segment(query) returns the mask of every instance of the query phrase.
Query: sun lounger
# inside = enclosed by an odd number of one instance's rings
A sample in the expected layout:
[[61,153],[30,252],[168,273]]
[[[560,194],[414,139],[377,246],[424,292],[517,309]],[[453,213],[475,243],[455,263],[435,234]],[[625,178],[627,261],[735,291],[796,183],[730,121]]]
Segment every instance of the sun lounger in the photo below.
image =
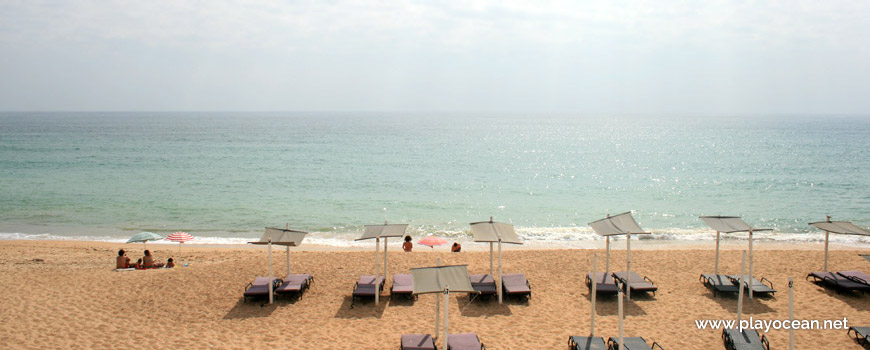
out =
[[466,333],[462,334],[449,334],[448,339],[447,350],[478,350],[485,349],[485,347],[480,341],[478,337],[475,333]]
[[497,287],[494,279],[491,275],[485,274],[480,274],[476,275],[470,275],[469,277],[471,284],[473,288],[477,294],[489,296],[497,294]]
[[848,337],[850,333],[854,332],[855,341],[860,345],[866,346],[866,345],[870,344],[870,338],[867,337],[870,336],[870,327],[850,327],[847,332]]
[[631,289],[632,292],[652,292],[654,296],[657,289],[652,280],[645,276],[641,276],[635,272],[631,270],[630,276],[624,272],[614,272],[613,275],[614,278],[620,281],[626,286]]
[[701,274],[700,277],[701,282],[710,289],[712,290],[714,297],[718,293],[736,293],[740,291],[738,285],[730,280],[727,275],[719,274],[720,275],[712,274]]
[[281,284],[281,280],[274,277],[256,277],[254,281],[249,283],[245,288],[243,296],[243,302],[246,302],[247,298],[268,297],[269,293],[269,282],[275,283],[273,285],[273,292]]
[[506,274],[502,276],[502,291],[505,296],[514,296],[523,297],[527,299],[531,299],[531,290],[529,282],[525,277],[524,274]]
[[857,282],[856,281],[834,272],[827,272],[817,271],[809,273],[806,277],[807,281],[810,277],[814,278],[814,282],[835,290],[838,294],[842,291],[854,291],[865,292],[870,291],[870,285]]
[[585,282],[591,293],[592,287],[592,280],[596,281],[596,294],[618,294],[618,287],[612,275],[599,272],[593,277],[592,273],[587,273]]
[[839,271],[838,274],[851,280],[855,282],[867,285],[870,285],[870,275],[860,271]]
[[759,337],[758,331],[745,329],[741,331],[737,329],[723,329],[722,337],[726,350],[770,350],[769,342],[766,335]]
[[275,289],[275,292],[281,295],[300,296],[310,285],[313,281],[313,277],[309,274],[290,274],[284,278],[281,285]]
[[[744,280],[744,287],[749,289],[751,285],[752,292],[755,293],[774,294],[776,291],[773,287],[772,281],[763,277],[760,281],[751,277],[747,275]],[[740,275],[728,275],[728,278],[735,284],[739,284]],[[765,284],[764,281],[767,281],[768,284]]]
[[568,341],[569,349],[572,350],[607,350],[607,345],[602,337],[592,337],[574,336],[570,336]]
[[410,299],[414,299],[417,297],[413,293],[413,280],[411,274],[393,274],[393,282],[390,291],[391,298],[394,295],[404,296]]
[[407,335],[401,335],[401,350],[438,350],[431,335],[429,334],[409,334]]
[[366,299],[374,299],[375,295],[380,293],[383,289],[384,283],[384,276],[362,275],[357,283],[355,282],[350,308],[354,308],[354,304],[357,300]]
[[[623,343],[625,348],[622,350],[641,350],[664,349],[655,341],[652,346],[648,345],[646,341],[641,337],[623,337]],[[616,337],[612,337],[608,339],[608,350],[620,350],[619,345],[619,339]]]

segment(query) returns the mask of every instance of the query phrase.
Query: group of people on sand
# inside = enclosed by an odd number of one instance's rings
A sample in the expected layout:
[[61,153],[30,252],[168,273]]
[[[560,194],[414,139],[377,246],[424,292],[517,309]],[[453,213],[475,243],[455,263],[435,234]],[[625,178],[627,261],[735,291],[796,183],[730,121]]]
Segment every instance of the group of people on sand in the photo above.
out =
[[136,263],[131,263],[131,259],[126,256],[126,252],[122,249],[120,249],[116,261],[116,268],[120,269],[133,268],[138,269],[159,268],[163,267],[167,268],[171,268],[175,266],[173,258],[169,258],[165,264],[161,262],[155,262],[150,250],[144,250],[144,256],[138,259]]
[[[404,242],[402,246],[403,250],[406,252],[412,252],[413,246],[412,239],[410,235],[406,235],[404,238]],[[458,242],[454,242],[451,248],[451,252],[456,253],[460,252],[461,250],[461,246]]]

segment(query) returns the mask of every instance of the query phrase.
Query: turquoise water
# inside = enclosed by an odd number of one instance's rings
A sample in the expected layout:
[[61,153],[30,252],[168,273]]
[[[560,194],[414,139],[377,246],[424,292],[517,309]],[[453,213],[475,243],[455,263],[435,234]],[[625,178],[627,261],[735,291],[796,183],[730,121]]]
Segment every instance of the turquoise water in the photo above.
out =
[[462,235],[472,221],[494,218],[517,225],[528,240],[568,240],[590,237],[586,223],[607,215],[631,210],[644,228],[665,237],[689,237],[707,231],[697,215],[741,215],[751,224],[785,233],[812,232],[806,222],[823,220],[826,214],[867,227],[870,221],[870,117],[738,117],[726,118],[582,116],[366,113],[4,113],[0,115],[0,233],[48,234],[52,237],[124,237],[145,230],[163,233],[184,230],[200,236],[231,239],[259,236],[264,225],[290,226],[316,232],[322,237],[347,239],[363,225],[390,221],[411,224],[414,234]]

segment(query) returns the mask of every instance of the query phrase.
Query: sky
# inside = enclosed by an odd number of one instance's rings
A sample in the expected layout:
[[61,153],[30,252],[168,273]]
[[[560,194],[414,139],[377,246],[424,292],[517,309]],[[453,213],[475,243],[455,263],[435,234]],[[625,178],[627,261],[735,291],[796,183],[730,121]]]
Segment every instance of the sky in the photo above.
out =
[[870,1],[468,1],[322,1],[208,1],[6,0],[0,2],[0,111],[304,111],[541,112],[651,114],[870,114]]

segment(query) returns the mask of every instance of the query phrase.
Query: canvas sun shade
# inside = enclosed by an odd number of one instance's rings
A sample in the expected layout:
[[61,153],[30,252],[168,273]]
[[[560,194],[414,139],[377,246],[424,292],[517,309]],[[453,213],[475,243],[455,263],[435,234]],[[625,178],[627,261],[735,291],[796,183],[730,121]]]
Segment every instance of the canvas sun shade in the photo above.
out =
[[514,226],[509,224],[499,222],[487,221],[482,222],[476,222],[470,224],[472,231],[474,242],[499,242],[515,244],[522,244],[514,229]]
[[257,241],[247,243],[253,244],[268,244],[270,240],[272,245],[299,246],[308,232],[292,230],[266,227],[264,235]]
[[467,265],[452,265],[448,266],[443,266],[416,268],[412,268],[411,272],[413,280],[413,294],[441,293],[448,289],[451,292],[462,292],[473,293],[474,289],[471,285],[467,269]]
[[816,222],[808,224],[821,230],[834,233],[840,234],[859,235],[870,236],[870,232],[867,231],[855,225],[850,222],[838,221],[824,221],[822,222]]
[[828,262],[829,240],[829,233],[846,234],[853,235],[870,236],[870,232],[867,231],[849,222],[839,221],[830,221],[830,216],[827,216],[828,221],[810,223],[809,225],[813,226],[821,230],[825,231],[825,249],[823,271],[828,272]]
[[355,240],[362,240],[379,238],[390,237],[403,237],[408,226],[408,224],[386,224],[382,225],[366,225],[363,234]]
[[607,236],[629,234],[650,234],[647,232],[643,231],[632,216],[630,212],[626,212],[588,223],[596,233],[603,236]]

